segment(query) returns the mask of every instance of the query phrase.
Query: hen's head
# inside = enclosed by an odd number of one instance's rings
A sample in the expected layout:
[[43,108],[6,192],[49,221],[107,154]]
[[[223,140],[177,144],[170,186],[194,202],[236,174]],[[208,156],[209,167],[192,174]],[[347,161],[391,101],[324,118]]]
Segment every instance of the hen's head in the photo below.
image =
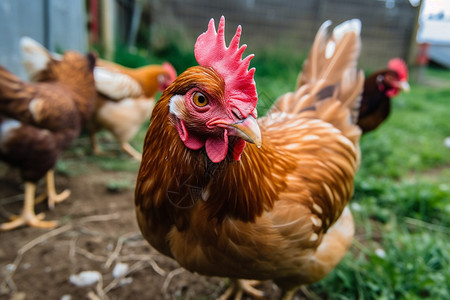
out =
[[380,74],[378,79],[379,83],[379,89],[386,92],[384,93],[389,97],[394,97],[402,90],[407,92],[411,89],[408,83],[408,69],[406,63],[402,59],[398,58],[394,58],[389,61],[388,66],[388,70],[381,74]]
[[223,161],[229,152],[235,160],[239,160],[247,141],[261,146],[261,135],[259,127],[256,121],[257,115],[256,111],[257,97],[256,87],[253,77],[255,69],[248,69],[252,55],[242,59],[242,55],[246,48],[246,45],[239,47],[239,41],[241,33],[241,27],[239,26],[229,46],[225,46],[224,33],[225,20],[222,16],[220,21],[218,31],[216,32],[213,18],[209,23],[208,30],[199,37],[195,45],[195,57],[200,66],[190,68],[184,72],[165,90],[164,94],[168,93],[170,117],[178,132],[180,138],[189,149],[198,150],[204,147],[210,160],[215,163]]

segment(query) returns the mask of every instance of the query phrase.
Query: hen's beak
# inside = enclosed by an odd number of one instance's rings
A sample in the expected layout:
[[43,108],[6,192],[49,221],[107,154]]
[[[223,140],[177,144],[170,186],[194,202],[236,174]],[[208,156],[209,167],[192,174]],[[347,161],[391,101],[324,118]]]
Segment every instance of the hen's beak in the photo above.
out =
[[235,123],[227,124],[230,131],[229,134],[240,137],[246,141],[255,144],[259,149],[262,143],[261,132],[258,124],[256,119],[250,114],[246,119],[239,121]]
[[400,81],[399,84],[400,89],[405,92],[409,92],[410,90],[410,86],[408,82],[406,81]]

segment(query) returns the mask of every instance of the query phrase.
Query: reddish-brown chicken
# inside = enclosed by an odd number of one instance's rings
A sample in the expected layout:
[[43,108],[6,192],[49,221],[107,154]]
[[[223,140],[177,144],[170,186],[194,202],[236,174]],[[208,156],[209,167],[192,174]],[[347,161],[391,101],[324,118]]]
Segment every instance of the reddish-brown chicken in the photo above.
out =
[[195,55],[199,65],[186,70],[166,89],[155,106],[145,140],[142,160],[137,180],[135,199],[137,220],[143,235],[158,251],[174,259],[186,269],[206,275],[233,278],[234,285],[221,297],[227,299],[233,292],[239,299],[243,290],[255,296],[262,296],[245,279],[267,280],[272,279],[283,289],[283,299],[291,299],[298,286],[319,281],[336,266],[350,247],[354,232],[353,218],[347,206],[353,193],[353,178],[359,162],[358,141],[361,133],[350,113],[357,108],[363,82],[363,74],[355,69],[360,49],[360,20],[348,21],[335,28],[332,35],[328,35],[329,22],[324,23],[318,33],[300,79],[301,85],[295,92],[282,95],[268,115],[256,121],[257,92],[253,78],[254,69],[247,70],[252,56],[241,59],[245,46],[238,47],[241,31],[240,26],[227,49],[224,39],[224,19],[221,18],[217,34],[212,19],[207,31],[198,38],[195,47]]
[[[141,154],[129,144],[143,124],[150,117],[155,101],[155,96],[158,91],[163,91],[176,77],[176,72],[172,65],[166,62],[161,65],[150,65],[134,69],[127,68],[118,64],[103,60],[97,59],[94,75],[98,94],[96,99],[92,117],[85,121],[84,126],[88,127],[91,143],[94,153],[102,153],[95,139],[96,133],[103,129],[109,130],[119,142],[122,149],[137,160],[141,160]],[[25,37],[27,41],[25,48],[22,41],[22,51],[24,55],[24,63],[31,79],[46,81],[45,74],[46,65],[41,63],[42,57],[51,55],[54,59],[58,59],[58,54],[50,54],[40,43]]]
[[388,62],[388,68],[375,72],[365,79],[364,85],[364,89],[361,101],[360,110],[357,124],[358,124],[364,133],[370,132],[378,127],[382,122],[386,120],[390,113],[391,107],[391,98],[396,96],[401,90],[405,91],[409,91],[410,88],[408,82],[408,68],[404,61],[399,58],[394,58]]
[[46,175],[47,189],[50,206],[67,198],[71,192],[66,191],[58,195],[55,190],[53,168],[62,150],[68,147],[80,132],[82,114],[78,110],[84,108],[94,101],[95,93],[93,70],[95,59],[91,54],[86,57],[74,52],[68,52],[59,60],[48,60],[46,74],[49,78],[49,82],[33,84],[24,82],[0,66],[0,159],[14,167],[19,168],[25,185],[24,205],[21,215],[10,222],[1,224],[0,230],[8,230],[23,225],[27,225],[46,228],[54,227],[58,224],[53,221],[42,221],[43,215],[36,215],[34,209],[36,182]]
[[[20,42],[24,66],[29,75],[31,80],[37,82],[44,82],[65,81],[71,82],[70,89],[76,89],[75,82],[86,73],[79,73],[79,68],[72,68],[69,66],[63,69],[61,68],[60,63],[66,57],[58,54],[51,53],[36,41],[28,37],[23,37]],[[76,92],[84,96],[82,97],[77,97],[75,103],[80,116],[80,125],[82,129],[89,121],[92,117],[95,102],[92,101],[91,92],[91,84],[85,84],[86,80],[83,80],[83,83]],[[87,57],[92,61],[96,60],[94,56],[91,54]],[[74,55],[75,51],[71,51],[69,55]],[[90,82],[90,74],[86,81]],[[80,90],[86,88],[88,89],[86,91]],[[60,74],[63,72],[67,72],[67,74]],[[72,75],[73,79],[69,79]],[[63,77],[63,81],[59,79]]]

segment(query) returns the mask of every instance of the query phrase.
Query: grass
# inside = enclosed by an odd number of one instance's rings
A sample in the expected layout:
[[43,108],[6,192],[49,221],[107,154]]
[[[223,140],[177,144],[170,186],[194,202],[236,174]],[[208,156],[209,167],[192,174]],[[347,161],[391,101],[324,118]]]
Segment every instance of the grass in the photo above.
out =
[[[449,240],[450,230],[450,149],[444,146],[444,139],[450,135],[450,70],[427,69],[426,82],[443,82],[447,84],[434,85],[411,83],[411,93],[404,93],[394,99],[391,115],[377,130],[361,137],[362,163],[355,180],[355,195],[351,205],[356,223],[357,232],[353,246],[342,262],[328,277],[310,287],[314,292],[326,299],[450,299],[450,244]],[[255,76],[260,100],[258,108],[260,114],[264,114],[279,95],[294,88],[298,72],[301,68],[302,56],[297,57],[280,50],[268,50],[257,54],[252,64],[258,69]],[[147,57],[149,61],[171,60],[179,72],[195,64],[192,53],[184,52],[170,43],[166,49]],[[138,164],[120,154],[118,159],[108,159],[89,156],[84,159],[86,165],[97,163],[102,169],[137,171]],[[146,124],[132,143],[137,149],[141,149],[146,129]],[[122,61],[133,60],[133,55],[126,54]],[[73,155],[81,157],[77,152],[72,150]],[[111,185],[128,185],[120,182]]]
[[[450,299],[450,245],[448,237],[450,233],[450,149],[444,146],[444,139],[450,135],[449,108],[450,86],[438,88],[413,83],[411,93],[403,94],[394,100],[393,111],[389,119],[378,130],[366,135],[361,139],[362,163],[355,180],[355,194],[352,206],[358,231],[353,247],[338,268],[322,281],[313,286],[313,290],[325,298],[334,299]],[[450,71],[428,70],[428,80],[436,78],[450,82]]]

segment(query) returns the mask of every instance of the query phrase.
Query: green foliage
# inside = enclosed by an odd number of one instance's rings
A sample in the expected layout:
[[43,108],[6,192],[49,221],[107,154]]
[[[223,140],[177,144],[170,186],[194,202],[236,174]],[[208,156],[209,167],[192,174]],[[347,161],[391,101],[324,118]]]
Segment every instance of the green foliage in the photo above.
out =
[[[355,184],[355,191],[354,202],[363,205],[367,205],[366,209],[375,211],[373,215],[368,214],[368,217],[374,218],[380,221],[387,222],[389,218],[408,217],[445,226],[450,226],[450,185],[443,183],[438,184],[419,179],[397,182],[384,179],[376,179],[370,178],[366,180],[357,177]],[[373,207],[375,202],[375,210]],[[380,214],[385,217],[377,215]]]
[[[352,205],[357,231],[355,242],[352,250],[334,272],[323,281],[315,285],[314,290],[327,298],[336,299],[446,299],[450,297],[448,285],[450,278],[450,245],[447,238],[450,232],[450,150],[444,146],[444,139],[450,135],[450,122],[448,122],[448,99],[450,99],[450,89],[447,84],[441,87],[422,85],[413,85],[411,93],[401,95],[393,100],[393,106],[390,118],[375,131],[361,138],[362,163],[355,181],[355,194]],[[450,78],[450,73],[431,71],[432,76],[438,76],[436,82],[445,78]],[[378,256],[375,251],[382,251],[384,255]]]
[[119,180],[112,180],[107,183],[107,190],[114,193],[117,193],[128,190],[133,190],[134,188],[134,182],[131,181],[127,179],[123,179]]
[[[314,289],[326,298],[335,299],[445,299],[450,297],[448,283],[450,279],[450,246],[447,238],[450,233],[450,150],[444,146],[443,141],[450,133],[450,122],[448,122],[448,99],[450,99],[450,89],[445,87],[441,88],[419,85],[414,85],[411,92],[395,98],[390,118],[375,131],[366,135],[361,139],[362,161],[361,167],[355,181],[355,194],[352,206],[357,226],[357,234],[353,248],[336,270],[323,281],[315,285]],[[380,257],[375,251],[381,251],[385,256]]]
[[347,255],[338,268],[322,281],[314,285],[314,290],[319,293],[325,298],[335,299],[448,299],[450,295],[448,284],[450,277],[450,262],[449,258],[450,246],[443,233],[431,233],[426,230],[408,230],[401,227],[391,226],[384,226],[381,244],[366,246],[361,244],[356,241],[353,250]]
[[286,48],[270,48],[257,53],[252,61],[251,66],[256,68],[255,77],[259,99],[257,108],[260,116],[266,114],[278,97],[284,93],[289,92],[294,90],[296,85],[296,80],[302,65],[305,56],[292,54],[291,51]]
[[193,49],[190,51],[186,51],[177,43],[173,41],[170,41],[161,48],[154,52],[155,56],[159,58],[163,58],[171,63],[179,73],[183,72],[185,70],[190,67],[197,65],[194,54]]
[[446,136],[450,136],[450,122],[448,122],[448,99],[450,99],[450,88],[437,90],[429,87],[415,85],[410,93],[401,95],[393,100],[392,113],[386,122],[380,125],[378,129],[363,136],[361,140],[361,146],[363,157],[361,172],[366,175],[398,177],[408,172],[417,171],[423,171],[431,167],[435,167],[445,164],[450,164],[449,149],[444,146],[444,140]]
[[147,51],[143,49],[137,50],[133,52],[128,51],[125,46],[118,45],[116,48],[114,61],[120,64],[131,68],[135,68],[150,64],[157,64],[162,62],[156,59],[149,56]]

